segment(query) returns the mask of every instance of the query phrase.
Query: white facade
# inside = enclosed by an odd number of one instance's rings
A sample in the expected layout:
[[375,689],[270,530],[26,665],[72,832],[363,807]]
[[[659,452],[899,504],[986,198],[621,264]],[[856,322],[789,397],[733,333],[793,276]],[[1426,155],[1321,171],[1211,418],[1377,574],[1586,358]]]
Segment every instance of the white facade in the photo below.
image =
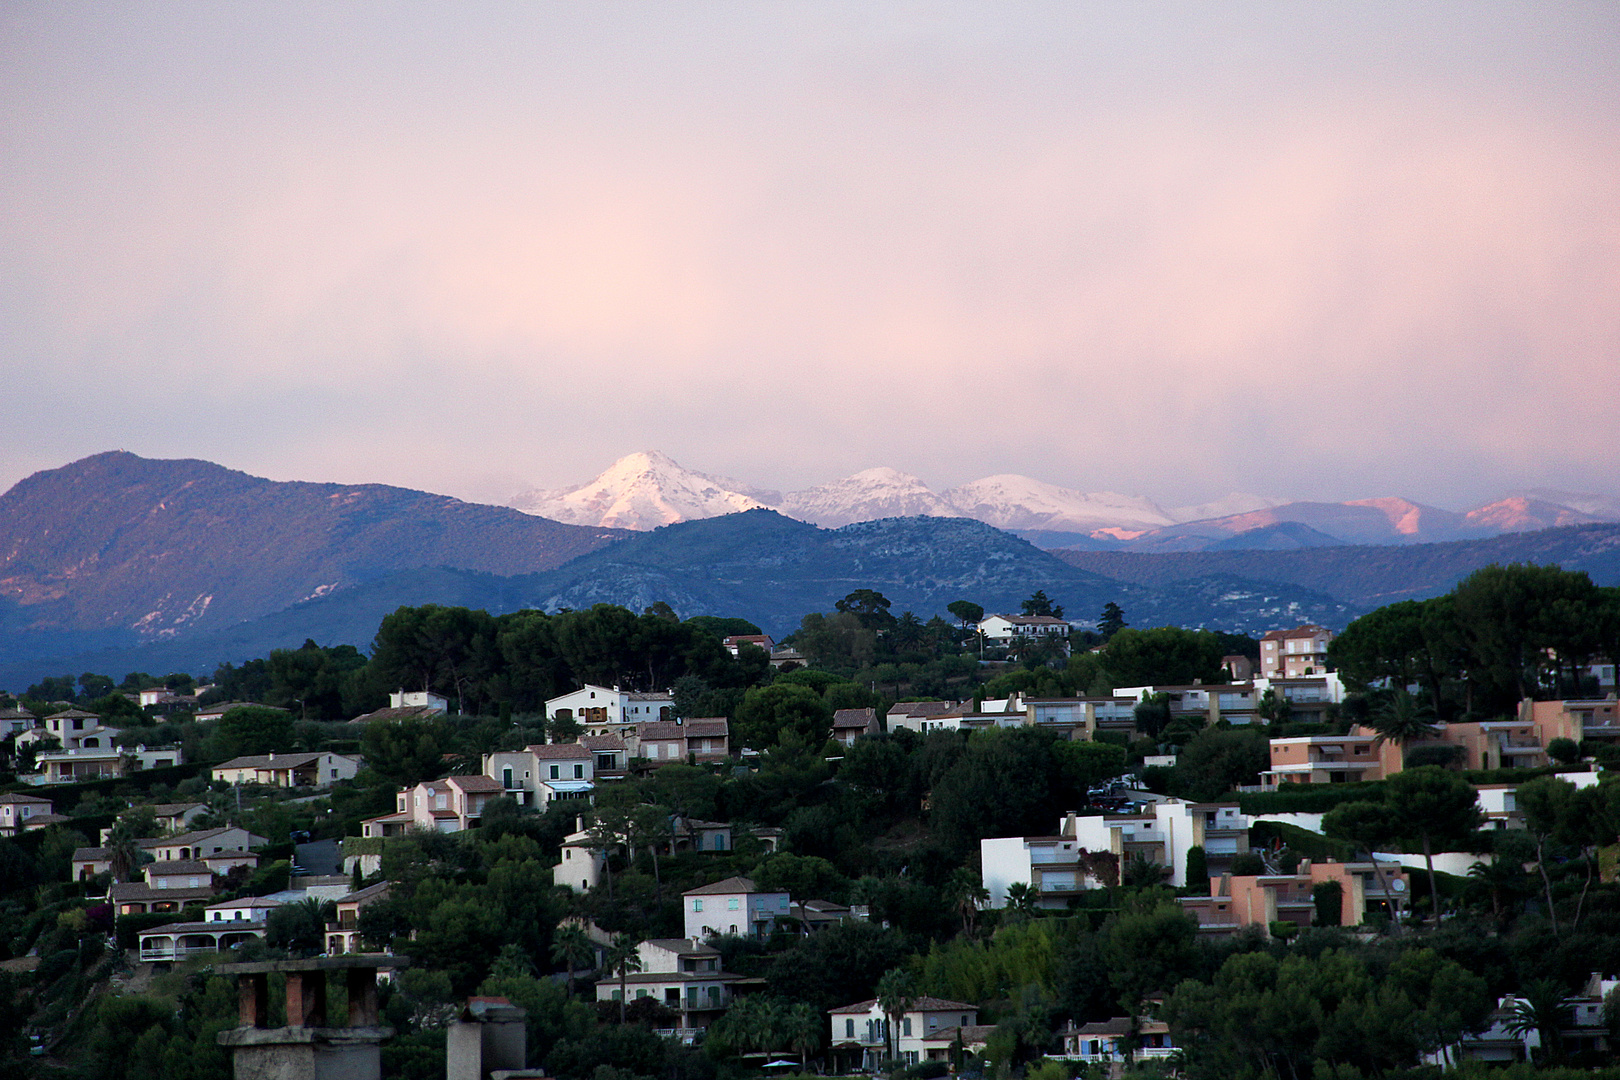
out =
[[438,713],[446,713],[448,709],[448,699],[428,691],[408,691],[398,690],[390,693],[390,708],[396,709],[405,708],[426,708]]
[[1082,854],[1112,853],[1122,869],[1136,855],[1171,870],[1169,883],[1178,888],[1186,885],[1186,852],[1195,845],[1203,848],[1212,873],[1219,873],[1221,865],[1246,849],[1248,821],[1235,804],[1192,803],[1168,798],[1137,814],[1065,815],[1055,836],[987,838],[981,840],[982,885],[989,894],[990,907],[1005,907],[1009,885],[1020,883],[1034,889],[1037,907],[1059,908],[1080,891],[1100,885],[1083,864]]
[[682,896],[685,937],[701,940],[716,936],[733,935],[765,938],[774,929],[777,919],[791,917],[789,893],[757,890],[750,878],[735,877],[687,892]]
[[607,859],[607,853],[593,848],[590,843],[590,835],[587,831],[581,830],[567,835],[561,847],[559,862],[553,868],[554,884],[582,893],[598,887],[604,873]]
[[483,761],[483,775],[496,781],[504,792],[520,804],[534,806],[543,811],[555,800],[577,800],[587,805],[594,790],[596,755],[590,747],[579,743],[535,744],[518,751],[501,751],[485,755]]
[[948,1058],[954,1032],[977,1023],[977,1007],[970,1004],[925,996],[916,999],[908,1010],[893,1019],[886,1015],[877,999],[864,1001],[830,1011],[830,1047],[859,1047],[862,1051],[862,1068],[874,1071],[891,1051],[908,1065],[927,1060],[944,1060]]
[[673,699],[669,693],[644,693],[587,684],[578,690],[549,700],[545,703],[545,712],[548,718],[570,717],[586,728],[589,734],[622,734],[617,728],[622,725],[673,719]]
[[1051,637],[1068,638],[1071,627],[1067,621],[1047,616],[1030,616],[1006,614],[994,614],[986,617],[978,623],[978,630],[989,641],[1005,643],[1016,637],[1032,638]]

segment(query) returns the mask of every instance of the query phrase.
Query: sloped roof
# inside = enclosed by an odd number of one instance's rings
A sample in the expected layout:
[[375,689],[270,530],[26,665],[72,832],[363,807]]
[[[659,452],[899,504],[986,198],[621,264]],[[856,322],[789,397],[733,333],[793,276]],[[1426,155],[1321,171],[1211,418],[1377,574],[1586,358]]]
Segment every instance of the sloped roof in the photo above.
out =
[[[916,1012],[953,1011],[958,1012],[965,1010],[977,1013],[978,1006],[925,995],[913,999],[905,1011],[909,1013]],[[832,1014],[857,1013],[866,1013],[879,1004],[876,998],[829,1010]]]
[[711,719],[696,719],[688,721],[684,725],[688,737],[710,738],[717,737],[729,737],[729,725],[727,720],[723,717]]
[[525,748],[528,753],[541,760],[552,759],[577,759],[590,757],[590,750],[581,743],[565,743],[561,744],[536,744]]
[[759,891],[751,879],[739,876],[734,876],[715,883],[703,886],[687,891],[683,894],[687,896],[738,893],[751,893]]
[[24,794],[5,794],[0,796],[0,804],[51,805],[51,800]]
[[616,735],[606,735],[590,736],[581,736],[578,743],[593,752],[627,751],[627,747],[623,740]]
[[833,714],[832,723],[833,728],[869,727],[875,724],[877,715],[875,709],[867,707],[863,708],[839,709]]
[[219,765],[214,766],[214,770],[235,769],[287,769],[296,768],[318,760],[324,755],[320,752],[295,752],[245,756],[232,759]]
[[486,775],[478,774],[476,775],[452,776],[447,778],[447,782],[466,792],[497,792],[506,790],[501,782]]
[[212,872],[205,863],[199,860],[178,860],[165,862],[155,862],[147,865],[142,868],[147,875],[162,876],[196,874],[208,874]]

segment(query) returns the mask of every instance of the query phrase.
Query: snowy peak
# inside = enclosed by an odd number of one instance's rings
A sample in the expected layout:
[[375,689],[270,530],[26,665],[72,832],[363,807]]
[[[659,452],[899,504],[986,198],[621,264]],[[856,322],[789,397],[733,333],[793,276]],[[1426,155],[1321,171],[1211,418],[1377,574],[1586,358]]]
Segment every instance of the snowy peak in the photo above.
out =
[[929,516],[944,517],[967,517],[933,491],[919,477],[886,467],[864,470],[846,478],[789,494],[783,499],[780,509],[784,514],[826,528],[837,528],[854,522],[893,517]]
[[759,508],[766,504],[727,486],[723,480],[687,469],[657,451],[645,451],[624,456],[586,484],[560,490],[527,492],[511,500],[508,505],[523,512],[571,524],[629,529],[646,531],[680,521],[717,516]]
[[1166,512],[1174,522],[1181,523],[1228,517],[1281,506],[1289,500],[1235,492],[1220,499],[1201,504],[1170,509]]
[[1110,492],[1084,493],[1016,474],[999,474],[974,481],[946,491],[944,498],[962,514],[1003,529],[1085,532],[1102,529],[1144,530],[1173,524],[1170,516],[1151,500]]
[[1459,515],[1432,507],[1421,505],[1399,497],[1385,497],[1372,499],[1351,501],[1343,505],[1373,508],[1384,514],[1391,528],[1403,537],[1432,536],[1457,529],[1462,523]]
[[1569,506],[1523,496],[1514,496],[1469,511],[1465,516],[1468,523],[1491,532],[1523,532],[1555,527],[1618,520],[1612,516],[1607,518],[1583,512]]

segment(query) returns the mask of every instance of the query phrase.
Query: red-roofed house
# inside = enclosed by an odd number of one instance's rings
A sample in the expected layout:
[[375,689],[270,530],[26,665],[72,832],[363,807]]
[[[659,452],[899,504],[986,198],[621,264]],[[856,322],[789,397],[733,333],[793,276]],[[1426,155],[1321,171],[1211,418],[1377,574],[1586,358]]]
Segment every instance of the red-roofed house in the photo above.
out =
[[876,998],[830,1010],[831,1025],[829,1049],[843,1061],[865,1071],[876,1072],[884,1059],[893,1056],[913,1065],[925,1060],[949,1060],[951,1040],[937,1037],[953,1029],[965,1028],[977,1025],[977,1006],[929,996],[921,996],[910,1002],[907,1009],[896,1018],[887,1016]]

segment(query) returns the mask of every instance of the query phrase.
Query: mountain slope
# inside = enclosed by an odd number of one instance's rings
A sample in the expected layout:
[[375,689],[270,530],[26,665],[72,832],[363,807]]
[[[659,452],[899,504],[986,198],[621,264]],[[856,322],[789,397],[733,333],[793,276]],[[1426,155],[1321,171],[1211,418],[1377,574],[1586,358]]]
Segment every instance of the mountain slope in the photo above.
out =
[[1435,544],[1334,546],[1292,550],[1213,550],[1173,553],[1067,550],[1052,553],[1074,566],[1151,589],[1174,588],[1178,582],[1214,575],[1230,575],[1250,581],[1294,586],[1336,598],[1362,611],[1401,599],[1430,597],[1446,592],[1470,572],[1492,563],[1556,564],[1571,570],[1584,570],[1600,585],[1620,585],[1620,524],[1598,524]]
[[918,477],[885,467],[864,470],[843,479],[785,495],[779,509],[786,515],[827,528],[837,528],[856,522],[898,517],[959,517],[963,515],[946,500],[934,492]]
[[1146,499],[1109,492],[1085,493],[1014,474],[1002,474],[977,480],[946,491],[944,498],[963,514],[1002,529],[1087,532],[1104,529],[1139,531],[1170,525],[1173,520],[1160,506]]
[[174,636],[224,627],[412,567],[443,566],[508,575],[547,569],[622,536],[613,530],[585,529],[417,491],[383,486],[274,482],[197,460],[152,460],[114,451],[27,477],[0,498],[0,599],[0,618],[12,653],[60,648],[70,640],[105,644]]
[[689,470],[657,451],[627,454],[587,483],[555,491],[532,491],[511,499],[509,506],[530,514],[575,525],[647,530],[680,521],[717,516],[763,507],[764,503],[727,485],[735,483]]

